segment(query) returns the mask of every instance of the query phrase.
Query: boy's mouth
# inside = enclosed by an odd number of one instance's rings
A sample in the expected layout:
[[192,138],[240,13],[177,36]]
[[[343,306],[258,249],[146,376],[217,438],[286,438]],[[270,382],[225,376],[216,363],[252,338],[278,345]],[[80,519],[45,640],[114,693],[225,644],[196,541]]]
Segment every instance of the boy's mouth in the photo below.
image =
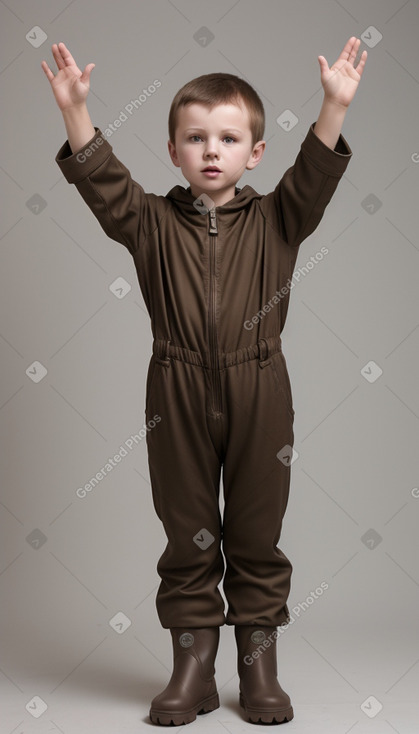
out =
[[211,178],[216,178],[222,171],[216,166],[207,166],[206,168],[201,171],[202,172],[208,177]]

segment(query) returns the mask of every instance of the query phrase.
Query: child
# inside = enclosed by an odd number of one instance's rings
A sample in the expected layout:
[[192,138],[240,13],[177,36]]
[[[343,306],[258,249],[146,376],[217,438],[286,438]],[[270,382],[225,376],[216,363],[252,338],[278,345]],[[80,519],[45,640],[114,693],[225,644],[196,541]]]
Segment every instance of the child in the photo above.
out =
[[[169,540],[156,568],[162,580],[155,601],[162,627],[171,630],[174,659],[173,674],[166,689],[151,702],[150,720],[161,725],[190,723],[199,714],[219,707],[214,665],[221,624],[234,625],[238,651],[239,701],[251,722],[280,723],[294,718],[290,698],[277,681],[276,626],[290,622],[288,602],[292,564],[277,546],[289,493],[294,413],[292,391],[280,340],[288,309],[290,281],[301,242],[316,229],[353,153],[339,131],[366,64],[366,50],[354,68],[360,40],[351,36],[332,68],[319,56],[324,98],[318,121],[311,124],[293,166],[286,171],[272,193],[260,195],[248,184],[241,189],[235,186],[245,170],[254,169],[264,153],[264,106],[254,89],[239,77],[224,73],[207,74],[188,82],[175,96],[169,113],[169,154],[191,186],[175,186],[164,196],[145,192],[115,155],[104,135],[92,125],[86,106],[92,63],[81,72],[63,42],[51,48],[59,71],[55,77],[45,61],[41,63],[64,119],[68,137],[55,158],[67,181],[74,184],[108,236],[125,246],[132,255],[144,301],[151,318],[153,342],[146,383],[145,417],[148,423],[147,448],[154,507]],[[223,587],[229,606],[226,618],[218,586],[225,572],[220,540],[227,564]],[[219,484],[223,466],[224,512],[222,522],[219,509]]]

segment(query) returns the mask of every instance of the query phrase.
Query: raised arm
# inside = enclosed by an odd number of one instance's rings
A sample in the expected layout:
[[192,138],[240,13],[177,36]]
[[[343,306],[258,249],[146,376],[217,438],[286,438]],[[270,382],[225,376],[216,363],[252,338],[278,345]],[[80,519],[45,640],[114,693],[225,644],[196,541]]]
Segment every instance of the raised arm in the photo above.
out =
[[68,138],[59,151],[55,159],[67,181],[75,186],[107,235],[125,246],[134,257],[151,232],[156,229],[168,206],[168,202],[164,197],[146,193],[141,185],[132,179],[130,172],[114,154],[111,146],[99,129],[93,126],[86,105],[90,76],[94,64],[89,63],[82,73],[64,43],[52,45],[52,51],[59,71],[55,76],[46,62],[42,61],[42,67],[50,83],[57,103],[63,115]]
[[345,45],[337,61],[329,68],[327,61],[323,56],[318,56],[321,73],[321,81],[324,92],[324,98],[317,122],[314,127],[314,132],[329,148],[334,149],[339,138],[347,109],[355,94],[364,69],[368,53],[365,49],[356,68],[353,66],[359,49],[360,40],[352,36]]
[[324,91],[324,99],[317,121],[311,124],[294,163],[285,173],[273,191],[261,199],[261,208],[267,220],[278,232],[281,238],[291,246],[296,247],[315,230],[322,218],[326,207],[330,201],[351,158],[352,152],[347,142],[341,133],[342,124],[348,107],[354,96],[366,62],[367,52],[362,53],[358,66],[354,69],[354,62],[359,48],[360,40],[352,36],[347,42],[338,59],[329,70],[327,60],[322,56],[318,56],[321,72],[321,79]]
[[86,66],[83,72],[78,68],[73,57],[64,43],[52,44],[52,52],[59,72],[54,76],[46,61],[42,61],[41,65],[50,83],[57,104],[62,113],[67,133],[69,144],[73,153],[81,149],[94,135],[95,131],[86,106],[86,101],[90,86],[90,74],[95,65],[91,63]]

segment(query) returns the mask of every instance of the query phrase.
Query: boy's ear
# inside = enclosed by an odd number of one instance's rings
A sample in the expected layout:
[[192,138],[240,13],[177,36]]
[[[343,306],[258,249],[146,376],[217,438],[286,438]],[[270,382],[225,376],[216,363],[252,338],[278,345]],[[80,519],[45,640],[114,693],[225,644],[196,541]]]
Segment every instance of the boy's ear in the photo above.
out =
[[180,163],[179,163],[175,147],[169,138],[168,143],[168,148],[170,157],[175,166],[180,167]]
[[260,161],[263,155],[266,145],[266,141],[261,140],[254,145],[246,166],[246,169],[250,170],[256,167],[256,166]]

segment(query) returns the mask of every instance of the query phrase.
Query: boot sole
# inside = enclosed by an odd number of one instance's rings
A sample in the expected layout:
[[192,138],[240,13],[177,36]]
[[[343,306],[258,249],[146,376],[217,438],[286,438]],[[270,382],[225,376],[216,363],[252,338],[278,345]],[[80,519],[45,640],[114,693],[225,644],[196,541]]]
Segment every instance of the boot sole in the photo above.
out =
[[150,709],[149,716],[153,723],[166,726],[169,725],[174,725],[176,726],[190,723],[196,720],[197,715],[210,712],[220,707],[219,697],[218,693],[202,701],[195,707],[187,711],[181,712],[160,711],[155,709]]
[[255,709],[247,706],[241,693],[239,695],[240,705],[245,711],[249,719],[253,723],[278,723],[278,724],[291,721],[294,715],[292,706],[286,709],[270,711]]

